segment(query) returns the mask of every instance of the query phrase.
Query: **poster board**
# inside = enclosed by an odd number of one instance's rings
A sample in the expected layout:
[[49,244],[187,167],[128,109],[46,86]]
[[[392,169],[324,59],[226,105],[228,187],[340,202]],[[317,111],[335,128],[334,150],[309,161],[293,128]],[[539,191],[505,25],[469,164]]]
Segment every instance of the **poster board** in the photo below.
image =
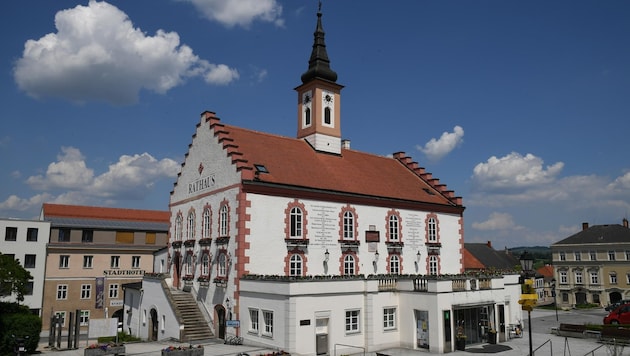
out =
[[89,319],[88,338],[95,338],[109,336],[117,336],[118,318],[110,318],[106,319]]

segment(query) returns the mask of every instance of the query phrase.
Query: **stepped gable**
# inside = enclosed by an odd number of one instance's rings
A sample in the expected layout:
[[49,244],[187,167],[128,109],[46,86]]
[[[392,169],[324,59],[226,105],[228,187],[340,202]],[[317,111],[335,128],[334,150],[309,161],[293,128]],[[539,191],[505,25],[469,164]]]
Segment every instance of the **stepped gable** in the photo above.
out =
[[[401,200],[413,203],[425,203],[452,208],[461,209],[461,198],[457,197],[436,179],[430,175],[412,167],[417,163],[406,163],[407,158],[402,154],[397,154],[396,158],[375,155],[343,148],[340,155],[314,151],[306,140],[292,138],[255,131],[224,124],[211,112],[204,112],[205,120],[241,175],[242,179],[252,184],[262,183],[345,194],[354,194],[378,198]],[[259,171],[255,166],[264,166],[266,172]]]
[[439,179],[433,178],[431,173],[427,172],[424,167],[419,166],[418,162],[414,161],[403,152],[397,152],[392,156],[405,165],[419,177],[424,180],[434,188],[437,192],[450,200],[454,204],[458,205],[462,205],[463,203],[462,197],[455,196],[454,191],[447,189],[447,185],[439,183]]

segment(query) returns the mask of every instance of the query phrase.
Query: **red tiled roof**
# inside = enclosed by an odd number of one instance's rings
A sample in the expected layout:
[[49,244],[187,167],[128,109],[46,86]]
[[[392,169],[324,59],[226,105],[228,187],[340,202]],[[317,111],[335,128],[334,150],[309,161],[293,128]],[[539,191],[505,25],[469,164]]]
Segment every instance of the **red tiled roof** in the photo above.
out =
[[43,212],[44,218],[55,217],[75,218],[86,219],[119,220],[153,222],[164,222],[168,223],[170,220],[170,211],[145,210],[129,209],[102,207],[70,205],[65,205],[45,203],[43,206]]
[[409,166],[398,159],[370,154],[343,148],[340,155],[318,152],[304,140],[274,135],[223,124],[216,118],[210,116],[208,120],[235,164],[239,167],[255,170],[254,165],[264,165],[269,173],[260,173],[257,181],[314,189],[364,195],[378,197],[452,206],[461,205],[461,199],[457,205],[451,199],[456,200],[448,190],[446,195],[439,193],[446,191],[446,185],[440,184],[428,174],[428,180],[423,179]]
[[549,265],[545,265],[537,269],[537,273],[545,277],[553,277],[554,275],[554,270],[553,266]]
[[485,265],[480,261],[471,253],[466,249],[464,248],[463,258],[464,264],[464,268],[465,270],[474,269],[484,269]]

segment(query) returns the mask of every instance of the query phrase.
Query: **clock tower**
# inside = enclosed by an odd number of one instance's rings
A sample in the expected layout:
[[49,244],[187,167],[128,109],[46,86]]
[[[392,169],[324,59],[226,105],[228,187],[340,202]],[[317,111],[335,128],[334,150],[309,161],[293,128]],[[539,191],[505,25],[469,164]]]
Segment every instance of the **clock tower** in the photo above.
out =
[[340,103],[340,92],[343,86],[336,83],[337,75],[330,67],[330,62],[327,54],[321,18],[321,2],[317,17],[317,25],[314,34],[314,41],[308,69],[301,77],[302,84],[295,89],[298,94],[298,123],[297,138],[305,140],[318,151],[336,154],[341,154]]

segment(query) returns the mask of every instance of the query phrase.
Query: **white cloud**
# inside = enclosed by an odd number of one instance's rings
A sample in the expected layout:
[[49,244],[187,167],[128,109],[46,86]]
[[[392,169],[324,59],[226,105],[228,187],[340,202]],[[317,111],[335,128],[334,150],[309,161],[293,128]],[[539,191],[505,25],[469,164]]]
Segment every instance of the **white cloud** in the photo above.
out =
[[62,154],[57,157],[58,161],[49,164],[45,176],[39,175],[29,177],[26,182],[34,189],[39,190],[45,190],[53,188],[74,189],[88,185],[92,182],[94,174],[93,170],[87,168],[82,154],[78,149],[71,147],[61,147]]
[[92,187],[95,194],[104,197],[118,199],[123,196],[129,198],[141,198],[149,193],[157,179],[176,176],[179,171],[180,165],[170,159],[164,159],[159,161],[147,153],[132,156],[124,155],[120,157],[119,161],[109,166],[109,170],[94,180]]
[[509,189],[515,189],[548,183],[554,180],[556,176],[560,173],[564,165],[561,161],[549,166],[543,168],[543,160],[531,154],[524,156],[512,151],[512,153],[498,159],[495,155],[488,159],[486,163],[480,163],[475,166],[474,173],[472,178],[477,187],[481,190],[486,191]]
[[477,223],[477,222],[472,223],[472,228],[479,230],[513,230],[522,229],[522,227],[517,226],[514,222],[512,217],[510,214],[506,213],[493,212],[486,221],[481,222]]
[[14,195],[9,196],[6,200],[0,203],[0,211],[22,211],[20,212],[31,210],[35,208],[40,208],[43,203],[50,201],[53,196],[47,193],[38,194],[28,199],[24,199]]
[[118,104],[130,104],[136,102],[141,88],[162,94],[191,77],[202,77],[210,84],[226,84],[238,78],[238,72],[223,64],[212,64],[196,56],[190,47],[181,44],[178,33],[158,30],[154,36],[146,35],[140,28],[135,28],[126,14],[109,3],[91,0],[87,6],[80,6],[58,12],[55,17],[56,33],[50,33],[37,40],[27,40],[23,54],[14,67],[14,78],[19,88],[34,97],[57,97],[79,102],[97,100]]
[[[70,196],[76,205],[76,197],[68,194],[77,194],[82,197],[117,200],[125,200],[142,199],[150,193],[156,181],[165,178],[174,178],[179,171],[180,165],[173,160],[166,158],[159,161],[147,153],[121,156],[117,162],[110,165],[107,172],[97,176],[94,175],[94,170],[87,167],[84,157],[78,149],[71,147],[62,147],[62,154],[58,156],[58,161],[49,164],[46,174],[29,177],[26,182],[34,189],[42,191],[64,190],[66,196]],[[63,199],[60,195],[58,198]]]
[[452,151],[463,142],[464,131],[462,127],[458,126],[455,126],[452,133],[447,132],[443,132],[440,138],[438,139],[433,138],[423,146],[417,146],[417,149],[424,153],[431,161],[438,161]]
[[281,16],[282,14],[282,6],[275,0],[184,0],[192,3],[198,11],[202,13],[204,17],[210,20],[218,22],[228,27],[239,26],[247,29],[253,21],[257,20],[274,23],[275,25],[280,27],[284,26],[284,21]]
[[626,191],[630,190],[630,171],[628,172],[627,172],[623,175],[617,178],[612,182],[609,184],[608,188],[614,191],[620,190],[621,191]]

